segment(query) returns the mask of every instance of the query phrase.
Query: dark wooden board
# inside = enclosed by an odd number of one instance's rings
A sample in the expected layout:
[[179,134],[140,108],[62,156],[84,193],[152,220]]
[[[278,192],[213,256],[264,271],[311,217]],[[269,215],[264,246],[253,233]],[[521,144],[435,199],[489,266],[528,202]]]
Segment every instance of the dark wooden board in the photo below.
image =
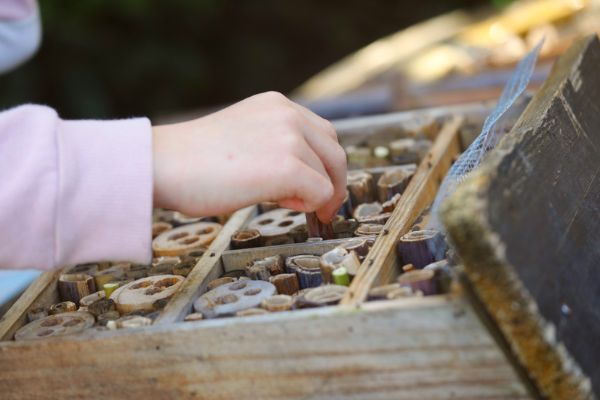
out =
[[468,276],[501,332],[505,335],[513,353],[524,366],[543,397],[555,399],[588,399],[600,394],[600,295],[600,120],[600,43],[595,35],[575,44],[556,64],[549,78],[531,102],[512,131],[446,203],[442,213],[450,236],[463,261]]

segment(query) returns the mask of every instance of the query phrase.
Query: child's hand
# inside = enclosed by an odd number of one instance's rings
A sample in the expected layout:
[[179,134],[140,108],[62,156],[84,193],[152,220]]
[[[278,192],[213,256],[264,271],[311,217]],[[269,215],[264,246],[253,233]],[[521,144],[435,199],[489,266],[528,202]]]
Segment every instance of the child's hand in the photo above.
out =
[[190,215],[213,215],[227,212],[264,201],[276,201],[283,207],[309,212],[316,211],[320,221],[329,222],[340,206],[345,196],[346,186],[346,157],[331,124],[303,107],[292,102],[279,93],[270,92],[253,96],[214,114],[184,123],[153,127],[154,151],[154,206],[179,210]]

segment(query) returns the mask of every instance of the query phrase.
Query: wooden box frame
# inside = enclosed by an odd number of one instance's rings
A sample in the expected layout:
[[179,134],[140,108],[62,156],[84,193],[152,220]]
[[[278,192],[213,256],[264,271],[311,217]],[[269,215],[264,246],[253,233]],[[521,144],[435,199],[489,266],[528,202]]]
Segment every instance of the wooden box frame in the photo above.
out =
[[[163,399],[168,398],[229,399],[247,398],[290,399],[518,399],[531,398],[527,388],[478,314],[476,304],[464,293],[366,303],[367,292],[373,286],[391,281],[396,275],[395,241],[408,230],[418,216],[432,201],[444,175],[461,150],[461,141],[468,142],[478,130],[490,109],[489,105],[472,104],[340,121],[336,123],[342,142],[348,144],[389,129],[401,129],[404,124],[433,118],[443,124],[431,150],[419,166],[383,233],[376,241],[340,306],[248,317],[182,322],[194,298],[202,292],[208,282],[221,274],[231,235],[254,215],[256,207],[248,207],[235,213],[189,275],[179,291],[151,327],[95,333],[16,343],[8,340],[24,322],[27,310],[36,304],[57,301],[56,281],[60,271],[43,273],[0,320],[0,378],[2,398],[20,399],[93,398]],[[330,244],[322,242],[303,245],[316,249]]]

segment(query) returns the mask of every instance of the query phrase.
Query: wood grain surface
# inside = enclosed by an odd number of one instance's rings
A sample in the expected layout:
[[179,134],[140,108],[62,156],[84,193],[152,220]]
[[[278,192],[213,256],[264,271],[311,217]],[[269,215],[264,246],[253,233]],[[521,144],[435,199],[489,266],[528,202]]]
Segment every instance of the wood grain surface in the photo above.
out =
[[597,366],[600,358],[600,270],[597,263],[600,258],[600,186],[598,182],[600,165],[600,43],[594,35],[573,46],[555,65],[547,81],[533,99],[517,124],[475,173],[461,186],[444,206],[444,221],[461,257],[474,288],[510,345],[510,351],[526,369],[544,398],[553,399],[590,399],[600,395],[600,370]]
[[93,339],[82,336],[24,343],[6,342],[0,344],[0,391],[3,399],[103,398],[118,399],[341,399],[471,399],[530,399],[502,354],[476,317],[468,304],[459,299],[439,297],[369,303],[360,310],[349,307],[285,312],[269,315],[227,319],[179,323],[118,332],[101,332]]

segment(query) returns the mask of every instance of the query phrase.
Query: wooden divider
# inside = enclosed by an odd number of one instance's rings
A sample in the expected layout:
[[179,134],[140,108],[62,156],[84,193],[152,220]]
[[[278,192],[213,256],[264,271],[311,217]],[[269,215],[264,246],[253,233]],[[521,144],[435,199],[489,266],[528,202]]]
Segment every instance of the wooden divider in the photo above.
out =
[[70,398],[137,399],[274,399],[289,400],[312,399],[405,399],[467,400],[480,399],[515,400],[531,399],[502,353],[464,299],[434,297],[367,303],[359,311],[350,306],[331,307],[278,313],[261,316],[230,318],[100,332],[92,337],[83,335],[24,342],[0,342],[0,391],[3,399],[43,399]]
[[56,283],[60,274],[62,273],[64,269],[60,269],[53,271],[48,271],[41,274],[25,291],[6,313],[0,319],[0,340],[10,340],[16,331],[27,322],[27,314],[28,310],[42,304],[59,302],[58,295],[56,287]]
[[236,212],[226,223],[218,235],[190,273],[176,294],[169,302],[165,308],[154,322],[155,325],[168,324],[183,319],[189,312],[191,308],[193,300],[202,292],[208,282],[219,277],[220,273],[218,268],[216,268],[224,251],[229,248],[231,235],[242,226],[256,213],[255,206],[245,208]]
[[459,116],[455,116],[444,124],[429,153],[421,163],[387,223],[382,234],[378,238],[358,272],[341,304],[352,305],[358,305],[366,300],[369,289],[376,285],[390,282],[397,274],[397,255],[395,249],[396,242],[403,234],[407,232],[420,213],[433,201],[443,178],[461,149],[459,133],[463,118]]

